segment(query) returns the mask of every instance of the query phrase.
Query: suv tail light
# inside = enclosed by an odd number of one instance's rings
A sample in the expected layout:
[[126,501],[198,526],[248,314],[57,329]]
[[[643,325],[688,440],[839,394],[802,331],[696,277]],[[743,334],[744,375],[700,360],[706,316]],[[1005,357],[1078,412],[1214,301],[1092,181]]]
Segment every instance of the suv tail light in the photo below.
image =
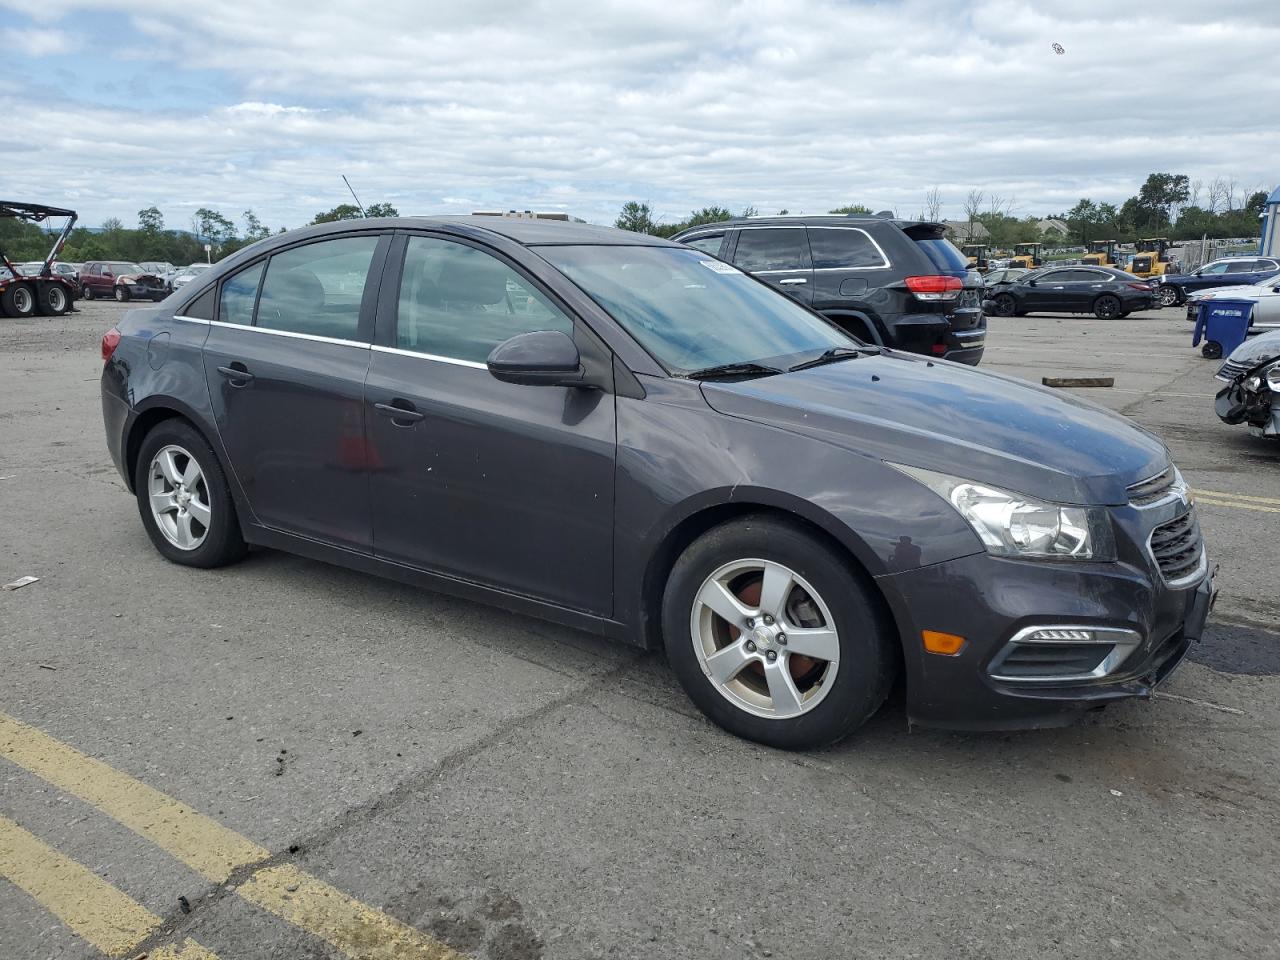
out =
[[904,281],[907,289],[913,293],[916,299],[924,301],[950,301],[958,298],[963,288],[963,283],[959,278],[942,275],[930,275],[928,276],[907,276]]
[[104,334],[101,343],[101,353],[104,363],[110,360],[121,339],[121,335],[118,329],[113,327]]

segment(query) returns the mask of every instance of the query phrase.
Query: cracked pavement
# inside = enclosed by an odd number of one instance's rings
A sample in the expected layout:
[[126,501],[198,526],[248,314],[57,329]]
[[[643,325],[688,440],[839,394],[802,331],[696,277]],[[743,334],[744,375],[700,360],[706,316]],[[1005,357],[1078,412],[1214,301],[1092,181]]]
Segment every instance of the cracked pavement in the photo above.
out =
[[[5,321],[0,331],[0,581],[33,574],[40,582],[0,595],[0,710],[173,797],[271,851],[270,864],[292,865],[464,954],[492,960],[563,958],[1101,957],[1280,957],[1280,605],[1275,588],[1280,514],[1206,503],[1200,513],[1223,589],[1206,642],[1163,690],[1176,698],[1118,705],[1064,730],[976,735],[907,729],[897,697],[852,739],[832,750],[790,755],[735,740],[705,722],[683,696],[661,657],[573,631],[279,553],[257,551],[243,564],[211,573],[168,565],[151,547],[104,448],[98,400],[98,339],[122,309],[115,303],[83,304],[68,318]],[[1213,368],[1192,351],[1180,311],[1155,311],[1108,324],[1086,318],[993,319],[985,367],[1025,377],[1115,375],[1116,389],[1086,392],[1163,435],[1192,486],[1243,497],[1280,497],[1280,448],[1218,423],[1212,412]],[[0,812],[164,918],[152,943],[187,935],[227,959],[343,957],[333,946],[228,892],[243,876],[216,885],[93,807],[0,759]],[[87,958],[101,955],[14,886],[0,879],[0,958]]]

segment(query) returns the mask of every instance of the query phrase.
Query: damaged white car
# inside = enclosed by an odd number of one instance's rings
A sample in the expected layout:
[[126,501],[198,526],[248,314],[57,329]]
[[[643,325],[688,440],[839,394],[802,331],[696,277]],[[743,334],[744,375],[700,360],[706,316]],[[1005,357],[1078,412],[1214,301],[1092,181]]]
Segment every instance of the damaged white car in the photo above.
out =
[[1215,408],[1222,422],[1233,425],[1247,423],[1251,433],[1257,436],[1280,438],[1280,330],[1262,334],[1248,341],[1233,351],[1215,376],[1228,385],[1217,394]]

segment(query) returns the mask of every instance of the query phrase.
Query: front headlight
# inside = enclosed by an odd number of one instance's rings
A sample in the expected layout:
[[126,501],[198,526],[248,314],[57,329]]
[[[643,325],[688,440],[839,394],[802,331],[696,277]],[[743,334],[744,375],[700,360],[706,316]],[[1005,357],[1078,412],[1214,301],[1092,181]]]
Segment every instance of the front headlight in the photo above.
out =
[[1274,392],[1280,393],[1280,360],[1270,366],[1264,371],[1266,382],[1270,390]]
[[1104,508],[1053,504],[991,486],[911,466],[889,464],[928,487],[949,503],[970,524],[990,554],[1031,559],[1115,560],[1115,545],[1109,516]]

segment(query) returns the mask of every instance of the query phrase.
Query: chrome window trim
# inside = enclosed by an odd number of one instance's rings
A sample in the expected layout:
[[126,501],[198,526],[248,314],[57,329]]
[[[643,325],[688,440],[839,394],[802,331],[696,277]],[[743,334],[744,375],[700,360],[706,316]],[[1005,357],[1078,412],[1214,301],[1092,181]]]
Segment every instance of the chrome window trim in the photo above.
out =
[[202,318],[192,317],[179,314],[174,314],[172,319],[188,322],[207,325],[212,323],[212,321]]
[[372,345],[366,342],[335,338],[292,331],[287,331],[249,325],[244,325],[174,314],[172,319],[230,329],[251,331],[256,333],[337,345],[354,347],[362,349],[369,349]]
[[427,360],[477,369],[488,370],[487,364],[459,359],[396,347],[374,345],[370,348],[376,352]]
[[[1039,624],[1021,629],[1010,638],[986,669],[990,679],[1008,683],[1040,685],[1093,680],[1104,678],[1115,672],[1143,642],[1142,634],[1129,628],[1103,627],[1087,624]],[[1018,645],[1033,646],[1042,643],[1095,646],[1110,642],[1114,648],[1094,669],[1086,673],[1066,674],[1049,677],[1025,677],[1002,675],[997,671]],[[1087,630],[1104,637],[1100,640],[1028,640],[1029,636],[1041,630]],[[1116,639],[1107,639],[1105,635],[1114,635]]]

